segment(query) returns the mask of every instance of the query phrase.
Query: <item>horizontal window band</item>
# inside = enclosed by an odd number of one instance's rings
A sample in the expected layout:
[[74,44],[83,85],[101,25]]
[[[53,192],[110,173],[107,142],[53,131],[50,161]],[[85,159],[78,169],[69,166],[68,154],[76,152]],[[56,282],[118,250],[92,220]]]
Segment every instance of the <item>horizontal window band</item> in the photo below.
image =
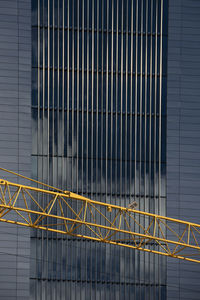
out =
[[[72,242],[76,242],[74,241],[82,243],[84,242],[85,243],[90,243],[97,244],[95,243],[101,244],[93,240],[84,239],[76,238],[78,239],[74,238],[66,238],[62,237],[64,238],[54,237],[48,237],[44,236],[42,237],[32,236],[29,238],[38,240],[42,241],[41,240],[55,241]],[[156,246],[165,245],[167,244],[163,243],[157,244],[152,242],[151,243],[147,243],[145,244]],[[127,243],[130,244],[135,244],[134,242],[129,242],[131,243]],[[136,245],[137,243],[138,245],[141,243],[136,241]],[[51,233],[49,232],[49,234],[53,234]],[[122,241],[121,243],[123,243]]]
[[[84,27],[75,27],[69,26],[71,27],[65,26],[49,25],[49,26],[45,24],[39,25],[40,24],[35,24],[31,26],[34,29],[52,29],[56,30],[63,31],[63,28],[66,31],[73,31],[82,33],[83,32],[99,33],[110,34],[118,34],[126,36],[128,35],[132,35],[137,36],[135,35],[142,36],[161,36],[161,35],[159,31],[158,32],[152,31],[154,32],[146,31],[142,31],[120,30],[122,29],[116,30],[111,29],[105,28],[107,29],[101,28],[94,28],[88,27],[90,28]],[[165,32],[164,34],[163,32],[162,37],[166,37],[168,36]]]
[[32,157],[39,158],[61,158],[79,160],[77,159],[82,160],[105,161],[110,161],[115,162],[126,163],[149,164],[157,164],[159,163],[163,165],[166,165],[166,161],[158,161],[160,160],[153,161],[145,160],[147,161],[141,160],[132,160],[126,159],[128,160],[123,159],[107,157],[106,158],[98,157],[88,157],[75,155],[73,156],[68,155],[68,156],[61,155],[45,154],[31,154]]
[[[117,281],[101,280],[103,281],[98,280],[94,281],[95,280],[86,280],[60,279],[46,278],[34,277],[30,277],[30,280],[41,281],[45,281],[62,282],[66,282],[83,283],[94,284],[117,285],[129,285],[138,286],[157,287],[166,287],[168,286],[164,284],[152,283],[141,283],[131,282]],[[110,275],[108,271],[105,276],[112,275],[114,275],[111,273]],[[81,274],[84,271],[80,271]],[[116,277],[118,276],[120,275],[116,275]],[[62,272],[64,272],[63,270]]]
[[48,110],[52,111],[69,112],[89,114],[97,114],[102,115],[100,114],[115,115],[131,116],[133,117],[137,116],[138,117],[142,116],[143,117],[150,117],[148,116],[154,117],[158,117],[156,118],[162,117],[166,117],[166,114],[162,114],[160,115],[159,113],[153,114],[155,113],[139,113],[139,112],[135,114],[133,111],[132,113],[129,111],[117,111],[113,110],[112,112],[110,111],[102,110],[104,111],[93,109],[94,110],[90,109],[86,110],[87,109],[81,110],[83,109],[78,109],[66,108],[54,106],[46,107],[48,106],[42,107],[43,106],[38,107],[37,105],[32,105],[32,109],[37,110],[41,110],[48,111]]
[[[78,68],[80,69],[73,68],[75,69],[64,67],[66,68],[61,67],[57,68],[58,67],[48,66],[50,67],[46,66],[44,67],[42,64],[39,66],[33,64],[32,67],[33,70],[38,71],[38,70],[43,71],[44,69],[48,71],[48,69],[51,71],[57,71],[59,70],[61,72],[65,71],[74,73],[72,72],[83,73],[81,72],[87,73],[91,73],[106,74],[122,75],[135,76],[140,77],[141,75],[144,77],[160,77],[160,73],[159,72],[155,74],[156,73],[149,74],[151,73],[142,73],[138,72],[138,73],[126,71],[126,70],[121,71],[111,70],[106,70],[98,69],[100,70],[94,69],[86,69]],[[162,78],[165,77],[167,77],[167,74],[163,73],[161,74]],[[119,84],[120,86],[120,83]]]
[[[83,196],[87,196],[91,198],[96,197],[102,196],[111,197],[117,197],[121,198],[118,200],[122,201],[126,200],[128,201],[131,197],[131,199],[135,198],[143,200],[147,199],[152,199],[157,200],[162,199],[163,201],[166,200],[166,196],[150,195],[145,195],[144,197],[144,194],[138,195],[140,194],[127,194],[121,193],[123,194],[115,193],[102,193],[98,192],[94,193],[87,191],[88,192],[83,192],[80,190],[74,189],[70,190],[75,193],[77,193]],[[109,202],[108,202],[106,203],[111,203]],[[95,183],[94,184],[95,186]],[[123,198],[125,199],[122,199]]]

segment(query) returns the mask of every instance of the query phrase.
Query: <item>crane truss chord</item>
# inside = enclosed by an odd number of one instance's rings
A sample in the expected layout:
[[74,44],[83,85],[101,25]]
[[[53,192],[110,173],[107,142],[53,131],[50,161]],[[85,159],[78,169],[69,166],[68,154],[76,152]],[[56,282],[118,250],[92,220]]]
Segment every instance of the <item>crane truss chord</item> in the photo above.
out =
[[0,179],[0,221],[43,230],[47,232],[52,232],[60,234],[66,234],[71,236],[140,250],[148,252],[190,261],[200,263],[200,225],[145,212],[91,200],[80,195],[67,191],[48,189],[50,190],[13,183]]

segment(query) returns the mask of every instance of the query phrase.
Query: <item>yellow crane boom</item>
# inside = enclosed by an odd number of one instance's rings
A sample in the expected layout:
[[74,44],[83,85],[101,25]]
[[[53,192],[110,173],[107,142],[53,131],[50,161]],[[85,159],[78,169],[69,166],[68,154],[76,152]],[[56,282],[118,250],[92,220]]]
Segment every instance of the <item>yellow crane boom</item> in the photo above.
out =
[[14,183],[0,179],[0,221],[33,228],[57,233],[70,235],[76,237],[121,246],[180,259],[200,263],[200,225],[193,223],[149,213],[106,203],[98,202],[68,191],[63,191],[56,189],[51,190]]

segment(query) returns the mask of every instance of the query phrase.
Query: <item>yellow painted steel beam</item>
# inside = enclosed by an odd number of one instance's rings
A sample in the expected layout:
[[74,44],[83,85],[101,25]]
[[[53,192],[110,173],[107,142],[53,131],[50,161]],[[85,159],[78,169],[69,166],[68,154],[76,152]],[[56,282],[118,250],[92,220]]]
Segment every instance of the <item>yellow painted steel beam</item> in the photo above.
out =
[[37,229],[45,230],[47,235],[51,232],[70,235],[76,237],[120,246],[180,259],[200,263],[200,225],[198,224],[140,211],[135,210],[128,208],[92,200],[68,191],[64,191],[51,188],[51,190],[44,189],[13,183],[0,178],[0,221],[32,228]]

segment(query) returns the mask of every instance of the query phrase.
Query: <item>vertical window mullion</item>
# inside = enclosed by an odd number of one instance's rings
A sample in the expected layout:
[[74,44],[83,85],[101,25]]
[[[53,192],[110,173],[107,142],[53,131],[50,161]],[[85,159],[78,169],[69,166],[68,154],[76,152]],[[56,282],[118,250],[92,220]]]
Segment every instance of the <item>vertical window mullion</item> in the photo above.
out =
[[88,167],[89,161],[89,130],[88,121],[89,115],[88,117],[89,111],[88,113],[89,107],[89,67],[90,69],[89,60],[89,36],[90,32],[89,27],[89,0],[87,0],[87,14],[86,16],[87,20],[86,27],[87,25],[86,31],[87,29],[87,39],[86,43],[87,43],[86,49],[87,53],[84,55],[87,55],[86,76],[86,100],[85,98],[86,104],[86,120],[83,121],[86,122],[86,130],[84,138],[86,138],[86,190],[88,193],[89,180],[88,175],[89,177],[89,169],[88,171],[89,165]]
[[78,182],[80,178],[79,175],[79,139],[80,135],[79,128],[79,113],[80,115],[79,106],[79,73],[80,75],[79,57],[80,53],[79,52],[79,37],[80,33],[79,22],[79,0],[77,0],[77,69],[76,73],[77,79],[77,131],[76,138],[77,136],[76,145],[76,157],[77,157],[76,162],[76,166],[77,179],[76,188],[75,188],[77,193],[78,191]]
[[144,210],[144,205],[143,200],[141,201],[141,197],[143,199],[142,190],[142,159],[143,161],[142,154],[142,143],[143,135],[142,137],[143,118],[142,119],[143,112],[142,108],[143,86],[143,0],[140,2],[141,8],[141,13],[140,36],[140,97],[139,102],[140,108],[138,109],[139,115],[139,144],[140,142],[139,149],[139,198],[142,205],[139,209]]
[[99,132],[98,126],[99,118],[99,109],[98,111],[99,103],[99,0],[97,0],[97,17],[96,15],[97,21],[97,44],[96,48],[97,50],[96,57],[97,55],[96,64],[96,75],[97,73],[96,79],[97,77],[96,84],[96,181],[95,183],[96,195],[97,197],[98,183],[98,161],[99,157],[98,157],[99,139],[98,140]]
[[156,10],[155,15],[156,13],[155,19],[156,17],[155,24],[155,89],[154,108],[154,174],[155,178],[154,185],[154,189],[155,207],[155,213],[159,215],[158,200],[157,190],[158,186],[157,169],[157,158],[156,154],[158,138],[157,135],[157,103],[158,99],[157,90],[158,69],[158,62],[157,64],[158,58],[158,4],[156,1]]
[[91,191],[91,195],[93,196],[94,189],[93,172],[93,162],[95,158],[94,151],[93,153],[94,145],[94,134],[95,128],[93,124],[94,124],[94,3],[92,0],[92,58],[91,77],[91,81],[92,79],[91,86],[91,143],[90,147],[91,149],[90,151],[91,155],[90,159],[91,163],[90,165],[91,169],[91,177],[90,181]]
[[111,88],[110,86],[111,94],[110,92],[111,97],[110,102],[111,100],[111,114],[110,119],[111,117],[110,125],[111,123],[110,131],[110,135],[111,139],[110,144],[110,156],[111,160],[110,165],[110,190],[111,196],[110,194],[111,202],[112,203],[113,185],[113,180],[112,173],[114,168],[113,167],[113,159],[114,161],[113,152],[113,130],[113,97],[114,73],[113,75],[114,69],[114,59],[113,55],[114,47],[113,49],[114,38],[114,34],[116,35],[116,33],[114,33],[114,5],[113,1],[110,3],[112,3],[110,9],[112,9],[112,13],[111,30]]
[[106,99],[105,98],[106,103],[106,107],[105,116],[106,117],[105,122],[106,122],[105,126],[106,130],[105,135],[105,149],[106,147],[105,156],[105,186],[106,202],[107,200],[107,196],[108,190],[107,186],[108,182],[108,101],[110,101],[110,99],[108,99],[108,54],[109,48],[108,50],[109,42],[109,11],[108,13],[109,5],[109,1],[106,1],[107,5],[106,9],[107,11],[107,18],[106,22],[107,27],[105,30],[107,31],[106,34],[107,43],[106,48],[106,75],[103,76],[106,76],[106,86],[104,87],[106,91],[105,95]]
[[72,52],[72,57],[70,58],[72,61],[71,77],[72,83],[71,90],[72,88],[71,95],[72,99],[71,100],[71,131],[72,129],[71,136],[71,153],[72,167],[71,171],[72,183],[71,188],[73,192],[74,190],[74,169],[73,171],[74,165],[74,137],[75,139],[74,130],[74,100],[75,102],[74,95],[74,89],[75,87],[74,82],[75,82],[74,78],[75,74],[74,67],[75,54],[74,43],[74,35],[75,37],[74,30],[74,1],[72,1],[72,11],[70,12],[72,20],[72,29],[71,27],[72,33],[72,44],[69,46],[73,48],[72,49],[71,54]]
[[[152,50],[152,43],[153,25],[153,3],[151,0],[151,5],[150,10],[151,8],[150,16],[151,14],[150,23],[150,35],[151,33],[150,40],[150,66],[149,85],[150,88],[149,93],[149,196],[151,197],[152,191],[152,179],[151,175],[152,165],[152,155],[151,151],[152,147],[152,125]],[[152,199],[150,198],[150,212],[154,212],[153,209],[152,203]]]
[[[161,10],[160,15],[161,13],[161,17],[160,40],[160,74],[159,86],[160,84],[159,93],[160,91],[159,98],[159,162],[158,160],[159,164],[159,199],[160,207],[162,206],[161,199],[161,151],[162,139],[164,138],[166,138],[161,136],[162,128],[162,81],[163,77],[162,70],[162,44],[163,26],[163,0],[161,0]],[[163,100],[164,102],[164,99]]]
[[82,163],[81,170],[82,188],[82,193],[83,191],[83,183],[84,173],[83,169],[84,165],[83,163],[84,159],[83,160],[84,152],[84,129],[83,131],[84,125],[84,66],[84,48],[85,50],[84,43],[84,10],[84,1],[82,1],[82,97],[81,102],[82,100],[82,135],[81,133],[82,139]]
[[62,24],[62,123],[61,127],[62,135],[62,144],[61,148],[62,158],[62,183],[61,187],[65,189],[64,184],[65,184],[64,177],[65,179],[64,170],[64,166],[66,162],[65,158],[64,160],[65,152],[65,148],[64,150],[65,144],[65,121],[64,123],[65,117],[65,50],[66,52],[65,45],[65,0],[62,0],[63,2]]
[[[117,194],[118,189],[117,188],[118,184],[118,180],[117,175],[118,169],[117,171],[118,166],[117,161],[118,163],[117,156],[117,152],[118,146],[117,148],[118,142],[117,128],[118,122],[118,76],[119,72],[118,63],[119,50],[118,52],[119,42],[119,1],[117,1],[116,14],[117,21],[116,22],[116,76],[115,82],[116,80],[116,99],[115,106],[116,104],[115,111],[115,146],[115,158],[114,156],[115,162],[115,166],[114,170],[115,176],[115,187],[114,194]],[[116,201],[115,199],[115,203],[116,205]]]
[[[137,113],[138,109],[137,106],[138,88],[138,0],[136,0],[136,37],[135,35],[136,42],[135,53],[136,51],[135,60],[135,142],[134,140],[135,154],[135,173],[134,171],[135,176],[135,180],[134,184],[135,188],[135,201],[137,200],[137,196],[136,194],[138,189],[137,186],[137,178],[138,174],[137,169],[137,151],[138,153],[137,144],[137,122]],[[140,203],[138,204],[140,205]],[[140,210],[140,206],[139,207]]]

